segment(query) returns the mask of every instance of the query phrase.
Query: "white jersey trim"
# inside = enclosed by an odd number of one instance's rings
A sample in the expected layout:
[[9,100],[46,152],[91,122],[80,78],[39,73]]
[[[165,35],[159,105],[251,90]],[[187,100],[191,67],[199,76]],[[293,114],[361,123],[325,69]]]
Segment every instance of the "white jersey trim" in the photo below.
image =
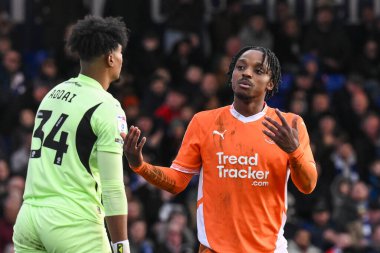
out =
[[235,110],[233,103],[230,107],[230,111],[233,117],[234,117],[240,121],[244,123],[247,123],[259,120],[261,118],[265,115],[268,109],[268,107],[266,103],[265,103],[264,107],[262,111],[254,115],[248,116],[249,117],[244,116]]
[[[204,220],[203,203],[202,203],[198,206],[197,211],[197,222],[198,238],[199,242],[210,249],[212,249],[208,241],[205,227]],[[199,181],[198,190],[198,200],[200,200],[203,196],[203,168],[201,168]]]
[[288,253],[287,248],[288,244],[286,239],[284,236],[284,227],[286,223],[287,217],[285,213],[283,213],[282,216],[282,222],[278,235],[276,243],[276,247],[274,253]]
[[290,174],[290,170],[288,166],[287,171],[287,173],[285,181],[284,202],[285,202],[285,212],[282,213],[282,221],[281,226],[278,233],[276,244],[276,248],[274,252],[275,253],[286,253],[288,252],[287,249],[288,244],[286,239],[284,236],[284,229],[286,222],[287,218],[286,213],[287,208],[288,210],[288,205],[287,200],[288,202],[287,189],[287,183],[289,179]]
[[179,165],[175,163],[172,163],[170,167],[171,168],[178,171],[185,173],[192,174],[199,174],[199,171],[195,171],[191,169],[189,169],[185,167]]

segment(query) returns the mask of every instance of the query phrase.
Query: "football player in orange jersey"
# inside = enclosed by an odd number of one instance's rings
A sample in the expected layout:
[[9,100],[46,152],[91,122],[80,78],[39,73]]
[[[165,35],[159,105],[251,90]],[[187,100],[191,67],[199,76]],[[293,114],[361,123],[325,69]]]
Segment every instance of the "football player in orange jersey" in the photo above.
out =
[[306,194],[313,192],[317,181],[317,173],[306,127],[301,117],[292,113],[285,113],[269,106],[264,102],[277,91],[281,78],[280,65],[278,59],[269,49],[251,46],[243,48],[232,60],[229,70],[229,82],[232,87],[234,98],[233,104],[216,109],[197,113],[190,122],[178,153],[170,168],[157,166],[144,162],[142,151],[146,138],[139,139],[141,131],[137,127],[131,126],[128,134],[124,138],[124,152],[132,169],[154,185],[175,194],[185,189],[194,174],[200,174],[197,207],[197,229],[200,246],[199,252],[236,253],[248,252],[253,253],[282,253],[287,252],[287,242],[283,235],[287,206],[287,183],[289,176],[300,191]]

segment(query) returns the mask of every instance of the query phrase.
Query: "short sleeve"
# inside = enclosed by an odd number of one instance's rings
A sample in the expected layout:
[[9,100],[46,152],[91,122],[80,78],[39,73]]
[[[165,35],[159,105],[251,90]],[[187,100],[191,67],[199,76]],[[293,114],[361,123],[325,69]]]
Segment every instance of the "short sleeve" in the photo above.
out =
[[103,102],[95,112],[93,119],[91,122],[92,127],[97,137],[96,146],[97,151],[111,152],[116,153],[122,154],[123,141],[119,133],[127,133],[127,126],[126,117],[124,112],[121,108],[120,103],[115,99],[113,103],[109,102]]
[[200,170],[201,164],[200,140],[201,130],[196,115],[189,124],[183,139],[181,146],[177,155],[171,166],[173,169],[187,173],[198,174]]

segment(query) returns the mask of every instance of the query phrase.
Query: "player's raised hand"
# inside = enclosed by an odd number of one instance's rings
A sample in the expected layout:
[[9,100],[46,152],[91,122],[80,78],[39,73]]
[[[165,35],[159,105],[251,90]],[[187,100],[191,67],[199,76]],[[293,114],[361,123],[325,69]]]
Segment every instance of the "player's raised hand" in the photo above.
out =
[[138,142],[141,132],[139,128],[137,127],[131,126],[128,132],[128,134],[122,133],[121,132],[121,137],[122,137],[124,141],[123,150],[131,168],[136,168],[140,166],[143,162],[143,160],[142,149],[146,141],[146,137],[143,137],[139,143]]
[[298,131],[297,124],[297,115],[293,118],[291,128],[281,113],[278,109],[274,110],[281,121],[281,124],[276,121],[268,116],[265,116],[265,120],[263,121],[263,125],[268,129],[264,129],[263,132],[266,135],[272,140],[283,150],[288,153],[295,151],[299,145]]

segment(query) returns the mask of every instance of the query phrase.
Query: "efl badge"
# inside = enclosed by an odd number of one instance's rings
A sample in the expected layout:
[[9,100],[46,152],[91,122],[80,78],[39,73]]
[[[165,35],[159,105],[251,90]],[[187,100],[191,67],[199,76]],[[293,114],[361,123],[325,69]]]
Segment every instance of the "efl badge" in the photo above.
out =
[[124,116],[119,116],[121,115],[117,116],[118,128],[119,132],[121,132],[126,133],[127,131],[127,126],[126,117]]

